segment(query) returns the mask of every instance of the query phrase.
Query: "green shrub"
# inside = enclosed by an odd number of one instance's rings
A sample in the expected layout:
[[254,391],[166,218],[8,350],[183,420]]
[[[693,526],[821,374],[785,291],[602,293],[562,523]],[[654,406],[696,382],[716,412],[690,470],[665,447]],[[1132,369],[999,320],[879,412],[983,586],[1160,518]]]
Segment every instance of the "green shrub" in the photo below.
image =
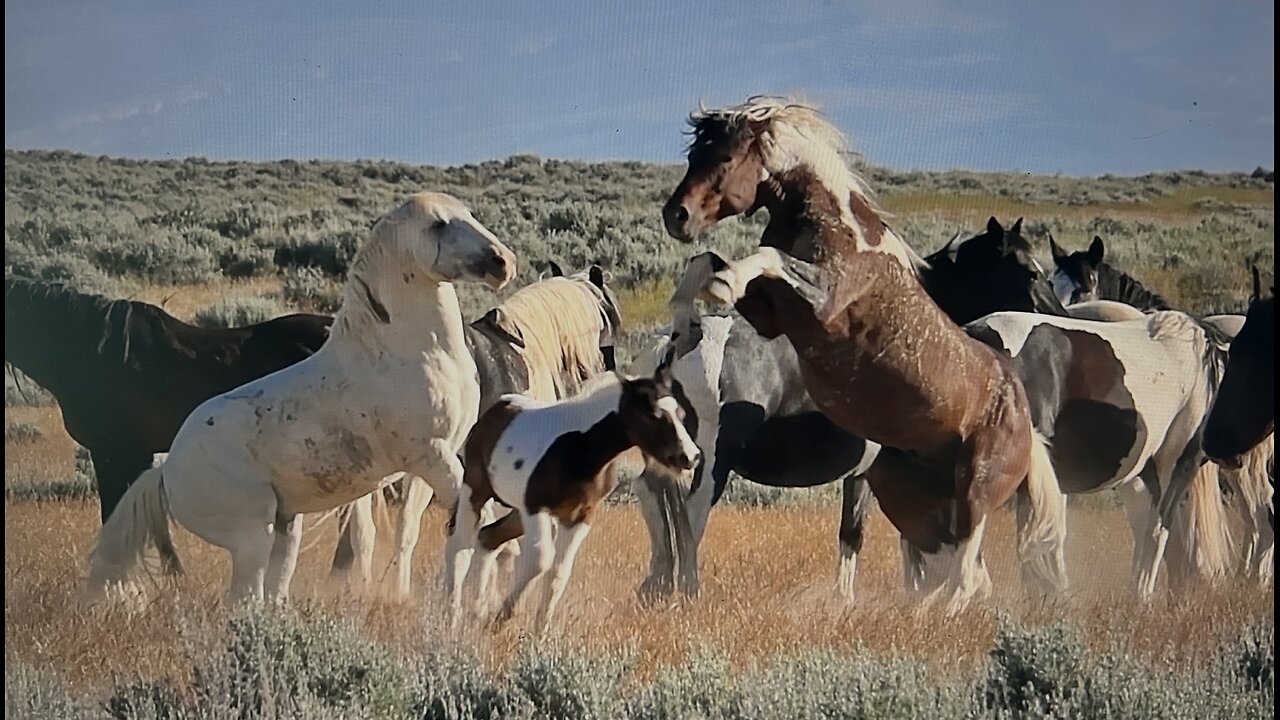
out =
[[88,699],[73,691],[63,678],[48,670],[33,666],[27,662],[5,654],[5,695],[4,710],[6,720],[95,720],[108,717]]
[[342,303],[343,285],[316,268],[304,267],[302,268],[290,268],[284,271],[283,299],[295,307],[323,314],[332,314],[337,312]]
[[194,319],[195,324],[202,327],[215,328],[241,327],[263,322],[287,314],[288,310],[281,305],[279,301],[272,298],[256,296],[245,296],[226,299],[197,312]]

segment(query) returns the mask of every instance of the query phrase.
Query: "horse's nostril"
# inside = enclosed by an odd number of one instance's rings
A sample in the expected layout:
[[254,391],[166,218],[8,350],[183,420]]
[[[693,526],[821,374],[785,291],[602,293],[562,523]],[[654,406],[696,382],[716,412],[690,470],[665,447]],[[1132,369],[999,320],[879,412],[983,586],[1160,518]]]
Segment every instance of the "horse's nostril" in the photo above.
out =
[[690,214],[688,210],[684,206],[680,206],[677,210],[676,214],[676,218],[678,222],[683,223],[688,221]]

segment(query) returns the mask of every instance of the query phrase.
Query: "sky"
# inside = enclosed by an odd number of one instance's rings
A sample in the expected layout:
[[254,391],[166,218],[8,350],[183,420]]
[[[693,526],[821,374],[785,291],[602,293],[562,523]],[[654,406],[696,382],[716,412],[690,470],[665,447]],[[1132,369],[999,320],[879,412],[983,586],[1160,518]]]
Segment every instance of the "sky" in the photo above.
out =
[[1096,175],[1197,168],[1216,172],[1274,166],[1274,3],[1269,0],[1083,0],[1069,3],[1017,0],[726,1],[402,2],[125,1],[5,0],[5,148],[55,148],[102,155],[151,158],[200,156],[216,159],[385,159],[420,164],[454,165],[529,153],[548,158],[682,162],[684,118],[702,101],[711,106],[737,103],[752,94],[789,94],[820,105],[870,163],[901,169],[965,169]]

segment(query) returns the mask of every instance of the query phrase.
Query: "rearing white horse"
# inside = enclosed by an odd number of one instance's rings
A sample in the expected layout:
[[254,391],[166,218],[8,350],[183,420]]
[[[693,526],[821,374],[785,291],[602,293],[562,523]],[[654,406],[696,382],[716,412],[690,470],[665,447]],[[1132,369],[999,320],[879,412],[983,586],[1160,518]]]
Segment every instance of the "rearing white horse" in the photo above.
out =
[[232,556],[231,594],[235,598],[286,598],[298,555],[302,513],[324,511],[350,502],[379,488],[390,474],[403,470],[442,484],[435,491],[451,502],[463,479],[458,453],[477,416],[479,390],[476,365],[466,345],[454,281],[483,282],[498,290],[516,275],[514,254],[476,221],[461,201],[444,194],[421,192],[378,221],[352,265],[330,338],[314,355],[294,365],[203,403],[188,417],[173,442],[166,461],[139,476],[103,529],[91,560],[90,591],[101,592],[111,584],[125,582],[156,536],[166,531],[169,516],[206,541],[229,550]]

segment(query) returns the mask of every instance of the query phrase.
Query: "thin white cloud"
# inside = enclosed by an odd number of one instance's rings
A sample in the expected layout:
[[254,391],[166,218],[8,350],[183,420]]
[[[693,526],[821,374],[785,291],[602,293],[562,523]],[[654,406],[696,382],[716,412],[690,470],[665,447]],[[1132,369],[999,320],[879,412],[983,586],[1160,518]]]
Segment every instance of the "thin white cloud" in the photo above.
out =
[[202,89],[193,89],[187,88],[174,93],[167,98],[152,98],[111,104],[90,110],[65,115],[56,119],[52,125],[59,131],[63,132],[88,126],[121,122],[134,118],[158,115],[168,106],[181,106],[206,100],[210,97],[209,91]]

